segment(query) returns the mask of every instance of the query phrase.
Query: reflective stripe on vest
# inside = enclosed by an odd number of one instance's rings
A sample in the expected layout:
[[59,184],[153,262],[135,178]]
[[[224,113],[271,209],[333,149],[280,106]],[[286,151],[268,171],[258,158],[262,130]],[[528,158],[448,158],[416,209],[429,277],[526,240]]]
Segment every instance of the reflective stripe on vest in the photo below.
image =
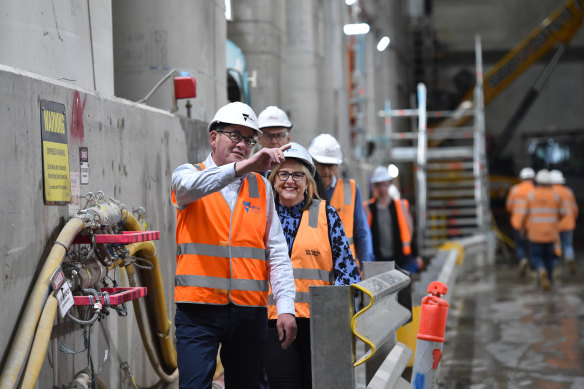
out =
[[355,208],[356,186],[355,181],[351,179],[345,180],[339,178],[332,196],[330,203],[337,211],[341,219],[353,256],[358,264],[354,241],[354,212]]
[[550,243],[555,242],[558,238],[558,223],[560,216],[561,202],[558,194],[550,187],[546,187],[536,186],[527,196],[526,216],[523,217],[526,218],[527,236],[529,241],[539,243]]
[[526,211],[525,209],[527,202],[527,196],[534,187],[533,182],[529,180],[525,180],[513,186],[509,192],[506,202],[506,208],[510,215],[510,222],[512,227],[516,230],[522,230],[521,221]]
[[[310,318],[309,286],[314,285],[331,285],[334,280],[332,250],[329,243],[328,223],[326,213],[326,202],[314,199],[308,210],[304,210],[291,252],[291,257],[296,290],[295,301],[295,317]],[[268,298],[268,319],[277,319],[277,311],[271,292]]]
[[[232,213],[222,194],[218,191],[189,204],[184,210],[177,210],[177,227],[176,231],[177,251],[177,267],[175,281],[175,302],[214,304],[222,305],[231,302],[238,305],[249,306],[266,306],[269,287],[267,280],[266,255],[264,239],[266,232],[266,216],[267,190],[262,178],[253,172],[244,178]],[[198,164],[194,167],[200,171],[205,168],[203,164]]]

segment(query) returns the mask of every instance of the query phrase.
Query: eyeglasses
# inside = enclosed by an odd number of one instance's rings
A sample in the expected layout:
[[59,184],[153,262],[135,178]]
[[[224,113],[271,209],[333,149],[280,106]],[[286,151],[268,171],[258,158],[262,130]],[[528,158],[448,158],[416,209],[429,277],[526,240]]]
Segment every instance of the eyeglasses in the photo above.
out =
[[285,171],[278,171],[277,174],[278,177],[281,181],[286,182],[290,176],[292,177],[293,181],[298,182],[302,180],[305,176],[305,173],[299,171],[290,173],[291,172]]
[[315,166],[319,169],[326,170],[331,170],[338,167],[338,165],[336,164],[326,164],[315,162]]
[[268,133],[264,133],[260,135],[261,138],[265,138],[269,140],[275,139],[280,140],[284,139],[288,134],[288,132],[281,132],[277,133],[273,133],[273,134]]
[[228,136],[230,140],[236,144],[240,142],[243,138],[244,142],[244,143],[247,148],[251,148],[255,146],[257,144],[257,140],[252,136],[253,137],[245,137],[238,132],[234,132],[221,130],[217,130],[218,133],[224,134]]

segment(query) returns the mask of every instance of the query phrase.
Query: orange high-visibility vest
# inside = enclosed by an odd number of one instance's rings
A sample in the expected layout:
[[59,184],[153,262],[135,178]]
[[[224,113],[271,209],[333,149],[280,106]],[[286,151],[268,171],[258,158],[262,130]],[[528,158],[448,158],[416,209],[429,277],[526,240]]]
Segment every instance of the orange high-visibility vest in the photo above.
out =
[[357,264],[358,264],[354,240],[354,216],[356,192],[356,185],[354,179],[344,180],[339,178],[332,196],[330,203],[337,211],[341,219],[349,244],[353,256]]
[[558,185],[552,185],[552,187],[558,194],[560,198],[561,204],[561,211],[564,216],[560,221],[558,227],[559,231],[569,231],[575,229],[576,219],[578,215],[578,207],[576,202],[575,197],[571,189],[564,185],[556,184]]
[[402,250],[404,255],[409,255],[412,253],[411,246],[411,236],[410,227],[408,221],[408,210],[405,204],[399,199],[393,199],[395,205],[400,233],[400,237],[402,241]]
[[[314,285],[320,286],[333,284],[333,262],[332,251],[329,241],[328,224],[326,212],[326,202],[314,198],[308,210],[303,212],[298,230],[292,247],[291,254],[296,291],[295,300],[295,313],[296,317],[310,318],[309,286]],[[268,319],[277,319],[277,309],[270,290],[268,298]]]
[[550,187],[536,186],[528,195],[527,199],[526,212],[524,219],[524,224],[526,221],[527,231],[527,236],[529,241],[539,243],[554,243],[558,237],[558,224],[560,219],[561,205],[559,195]]
[[[402,251],[404,255],[409,255],[412,253],[411,246],[411,224],[409,220],[409,203],[407,200],[393,199],[396,210],[398,226],[402,243]],[[369,227],[372,228],[372,214],[369,205],[374,204],[376,200],[373,198],[363,203],[363,207],[366,214]]]
[[[175,280],[175,302],[223,305],[231,302],[238,305],[262,307],[267,305],[268,287],[264,238],[266,233],[267,201],[266,187],[262,178],[256,173],[249,173],[243,181],[232,213],[221,193],[217,191],[189,204],[184,210],[177,210],[176,240],[177,244],[177,266]],[[197,164],[196,168],[203,170],[204,164]],[[173,191],[172,200],[176,206],[176,200]]]
[[534,186],[533,182],[529,180],[525,180],[511,187],[506,200],[506,209],[510,214],[510,225],[516,230],[521,230],[521,223],[526,211],[526,205],[528,193],[533,190]]

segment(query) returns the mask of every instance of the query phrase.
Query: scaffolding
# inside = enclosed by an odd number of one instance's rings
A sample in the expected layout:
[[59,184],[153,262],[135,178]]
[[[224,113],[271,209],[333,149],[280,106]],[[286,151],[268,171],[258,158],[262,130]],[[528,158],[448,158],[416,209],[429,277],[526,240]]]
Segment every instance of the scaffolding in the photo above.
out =
[[[490,210],[486,153],[483,87],[482,54],[480,36],[475,36],[476,82],[473,101],[453,111],[426,111],[426,86],[419,82],[417,89],[417,108],[409,109],[392,109],[390,103],[386,101],[384,110],[378,112],[378,116],[385,117],[385,136],[388,141],[389,157],[392,163],[409,162],[414,163],[415,182],[416,238],[420,254],[427,257],[434,255],[438,247],[446,241],[487,232],[490,227]],[[472,119],[472,124],[467,126],[427,128],[427,118],[459,118]],[[391,122],[391,117],[406,117],[417,118],[417,132],[393,132]],[[411,143],[410,146],[393,146],[397,141]]]

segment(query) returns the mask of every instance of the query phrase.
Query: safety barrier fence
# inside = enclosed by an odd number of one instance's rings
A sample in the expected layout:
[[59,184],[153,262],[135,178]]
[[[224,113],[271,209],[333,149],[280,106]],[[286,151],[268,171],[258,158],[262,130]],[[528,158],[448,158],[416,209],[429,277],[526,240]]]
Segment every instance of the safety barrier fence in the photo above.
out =
[[[351,286],[322,286],[310,288],[311,308],[311,346],[313,387],[342,389],[429,388],[437,384],[448,302],[440,295],[451,296],[457,275],[463,263],[483,265],[495,251],[491,246],[494,240],[487,234],[483,234],[445,243],[429,262],[429,266],[411,286],[409,276],[393,268],[392,263],[363,263],[364,280]],[[398,295],[412,286],[412,314],[398,302]],[[408,366],[413,367],[411,384],[401,376]],[[362,308],[355,312],[355,305]],[[420,317],[425,323],[420,326]]]

